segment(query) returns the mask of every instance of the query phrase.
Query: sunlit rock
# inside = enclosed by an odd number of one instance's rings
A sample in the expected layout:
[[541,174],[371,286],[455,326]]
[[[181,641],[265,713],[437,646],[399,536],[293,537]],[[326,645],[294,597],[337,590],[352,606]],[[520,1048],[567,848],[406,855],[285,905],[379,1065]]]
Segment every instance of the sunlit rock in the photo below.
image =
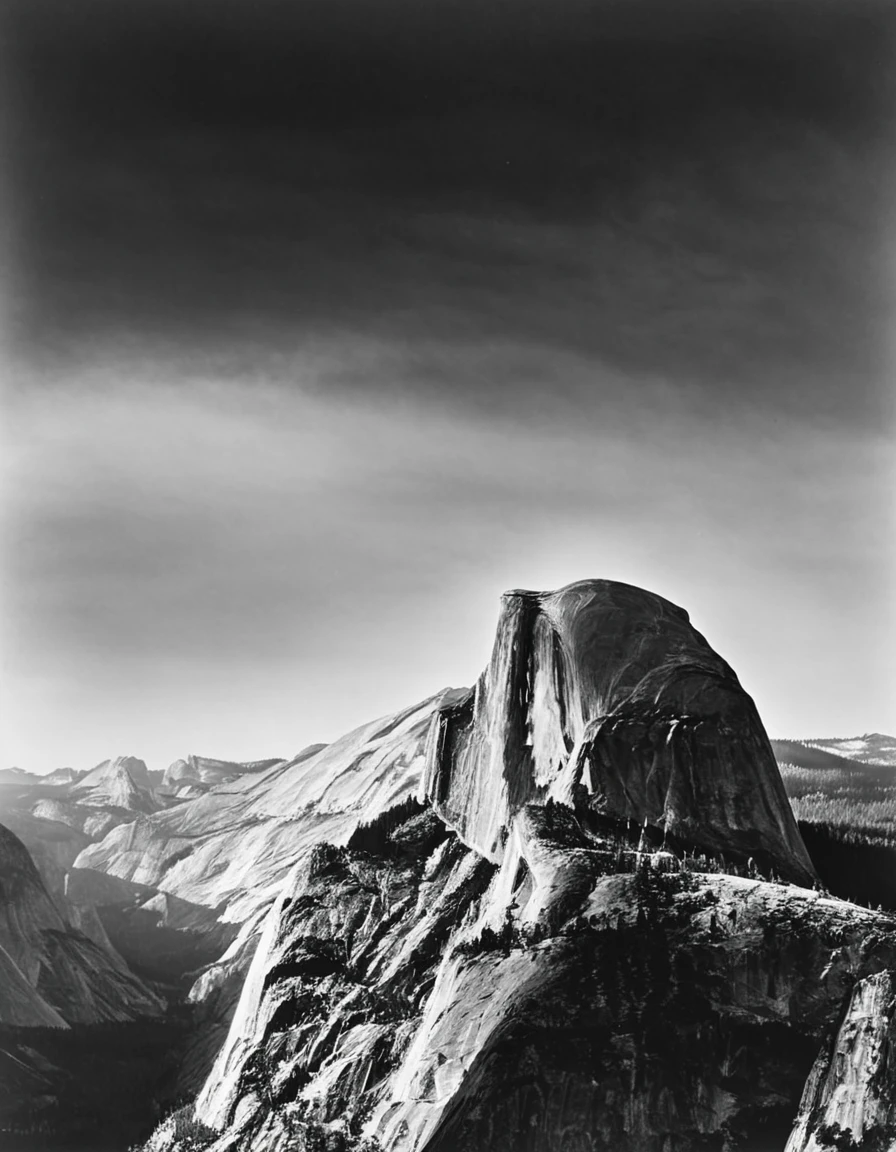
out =
[[807,1081],[795,1127],[786,1147],[786,1152],[825,1152],[832,1148],[852,1148],[888,1152],[896,1147],[896,972],[882,971],[861,980],[852,992],[845,1015],[837,1030],[833,1043],[823,1046]]
[[815,874],[798,832],[769,741],[753,703],[729,666],[692,626],[686,611],[647,591],[609,581],[585,581],[551,593],[516,591],[505,594],[491,661],[471,694],[441,710],[431,731],[423,792],[468,845],[498,861],[513,817],[524,805],[552,798],[612,821],[633,821],[672,842],[755,862],[762,869],[810,885]]

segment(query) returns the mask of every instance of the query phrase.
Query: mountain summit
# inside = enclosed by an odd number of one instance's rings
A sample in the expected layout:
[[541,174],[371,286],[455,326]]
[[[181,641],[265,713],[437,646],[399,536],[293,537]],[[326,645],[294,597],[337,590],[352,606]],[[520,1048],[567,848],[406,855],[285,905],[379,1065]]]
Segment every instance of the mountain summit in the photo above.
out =
[[756,709],[731,668],[690,624],[687,612],[659,596],[629,585],[606,580],[577,582],[554,592],[511,591],[505,594],[491,661],[474,689],[461,700],[440,711],[432,729],[424,788],[436,811],[467,845],[498,862],[513,818],[525,805],[553,799],[587,813],[597,821],[636,822],[662,840],[755,862],[757,866],[803,884],[811,884],[815,873],[797,830],[771,746]]
[[158,810],[160,805],[153,792],[151,782],[145,762],[130,755],[102,762],[79,780],[71,789],[71,795],[81,803],[93,807],[109,807],[131,812],[148,814]]

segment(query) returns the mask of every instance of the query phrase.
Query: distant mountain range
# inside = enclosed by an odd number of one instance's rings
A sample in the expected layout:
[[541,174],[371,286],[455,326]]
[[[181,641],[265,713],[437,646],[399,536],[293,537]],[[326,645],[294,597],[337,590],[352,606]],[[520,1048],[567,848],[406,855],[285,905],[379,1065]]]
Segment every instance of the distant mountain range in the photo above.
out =
[[896,741],[893,737],[878,733],[868,733],[861,737],[845,738],[815,739],[806,741],[807,745],[828,751],[851,760],[873,765],[896,767]]

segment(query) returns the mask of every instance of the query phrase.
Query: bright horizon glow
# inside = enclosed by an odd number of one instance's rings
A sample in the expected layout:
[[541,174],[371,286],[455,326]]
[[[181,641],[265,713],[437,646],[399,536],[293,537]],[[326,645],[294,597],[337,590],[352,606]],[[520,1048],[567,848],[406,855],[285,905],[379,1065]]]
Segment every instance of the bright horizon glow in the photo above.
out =
[[[516,586],[546,591],[583,578],[610,578],[647,588],[688,609],[695,626],[736,671],[773,737],[847,736],[896,729],[888,688],[893,666],[877,614],[887,598],[888,542],[875,533],[875,508],[861,512],[861,498],[891,466],[888,441],[831,427],[745,422],[711,434],[695,414],[670,406],[658,425],[612,409],[604,423],[508,424],[422,403],[335,401],[312,388],[320,359],[305,365],[305,392],[269,380],[248,386],[195,379],[187,389],[149,379],[112,392],[110,369],[66,376],[64,390],[50,378],[11,397],[6,489],[13,553],[4,590],[4,765],[42,772],[130,753],[159,768],[190,752],[234,761],[290,755],[446,688],[472,684],[488,660],[502,592]],[[858,567],[868,595],[855,599],[848,593]],[[652,416],[673,396],[655,383]],[[876,566],[880,574],[877,595],[867,576]],[[827,508],[818,508],[818,486],[824,483]],[[788,528],[770,535],[769,518]]]
[[896,260],[891,4],[802,3],[525,2],[510,21],[506,5],[483,3],[285,4],[149,3],[7,0],[0,39],[2,233],[0,668],[1,764],[45,771],[130,753],[160,767],[190,752],[232,760],[286,755],[478,676],[490,654],[501,592],[519,585],[546,591],[591,576],[626,581],[679,603],[753,697],[769,733],[786,737],[896,731]]

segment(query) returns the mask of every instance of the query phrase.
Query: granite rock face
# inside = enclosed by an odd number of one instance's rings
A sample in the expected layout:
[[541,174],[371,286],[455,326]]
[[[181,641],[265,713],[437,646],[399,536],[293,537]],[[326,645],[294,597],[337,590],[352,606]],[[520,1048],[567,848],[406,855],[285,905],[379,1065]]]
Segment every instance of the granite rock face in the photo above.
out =
[[[891,917],[820,895],[757,710],[731,670],[675,606],[648,592],[593,580],[547,594],[516,592],[506,595],[491,663],[474,690],[445,696],[431,705],[420,786],[377,806],[352,833],[302,851],[261,925],[261,936],[230,1029],[193,1110],[216,1152],[271,1152],[291,1146],[405,1152],[718,1152],[784,1148],[815,1055],[857,982],[894,966],[896,925]],[[177,1147],[176,1126],[169,1122],[152,1139],[159,1152]]]
[[152,813],[162,807],[154,792],[145,762],[134,757],[125,756],[102,762],[70,787],[69,795],[81,804],[91,807],[116,809],[131,813]]
[[[114,952],[107,950],[91,925],[85,923],[90,935],[67,923],[53,902],[23,843],[0,824],[0,948],[3,952],[4,978],[0,986],[0,1016],[6,1023],[53,1024],[57,1017],[66,1024],[123,1021],[160,1014],[164,1007],[160,999],[137,978]],[[26,1007],[26,986],[32,990],[31,1005]]]
[[209,1037],[220,1041],[227,1028],[245,971],[255,948],[263,918],[297,861],[321,841],[344,843],[360,823],[414,794],[420,783],[427,734],[436,709],[459,694],[447,690],[413,707],[369,723],[331,744],[311,746],[289,761],[249,765],[247,770],[189,800],[118,827],[79,854],[67,878],[67,897],[76,906],[98,908],[112,940],[127,960],[151,966],[154,978],[181,983],[187,973],[190,1002],[203,1005],[203,1057],[194,1063],[206,1074]]
[[0,1024],[18,1027],[48,1027],[65,1029],[69,1026],[61,1015],[51,1007],[24,975],[21,970],[4,948],[0,945]]
[[609,581],[585,581],[551,593],[516,591],[505,594],[491,661],[472,693],[440,711],[431,730],[424,789],[437,811],[468,845],[497,862],[513,817],[525,805],[551,799],[589,809],[597,819],[637,822],[659,836],[706,851],[754,861],[762,868],[799,883],[811,884],[815,874],[796,827],[771,746],[755,707],[729,666],[691,625],[686,611],[647,591]]
[[[896,935],[892,919],[794,886],[714,873],[691,873],[661,852],[645,853],[594,837],[563,805],[526,807],[513,830],[518,860],[498,866],[461,843],[428,808],[402,813],[341,848],[320,845],[296,870],[268,918],[225,1044],[195,1106],[196,1120],[218,1133],[216,1149],[265,1152],[302,1144],[399,1152],[656,1152],[784,1146],[817,1047],[855,980],[894,962]],[[174,1147],[164,1127],[153,1140],[156,1148]]]
[[[55,903],[65,915],[68,911],[64,897],[66,876],[80,852],[91,842],[89,836],[67,823],[46,818],[28,811],[23,811],[10,808],[2,813],[4,825],[21,840],[27,849]],[[42,800],[35,807],[52,802]]]
[[190,754],[187,758],[174,761],[165,771],[161,784],[167,790],[176,790],[189,785],[211,786],[229,782],[242,775],[261,772],[289,761],[279,758],[248,762],[231,762]]
[[107,902],[114,888],[122,895],[164,892],[212,913],[213,917],[238,926],[273,901],[298,857],[323,839],[338,843],[348,839],[358,823],[403,800],[419,786],[426,737],[435,709],[457,693],[444,692],[400,713],[367,724],[330,745],[313,745],[292,759],[256,773],[247,773],[192,800],[113,829],[103,840],[87,847],[77,858],[70,878],[81,902],[87,902],[94,887],[100,904]]
[[863,1149],[867,1152],[892,1152],[896,1147],[896,971],[881,971],[856,983],[833,1042],[822,1049],[807,1081],[795,1127],[785,1152],[820,1152],[839,1147]]
[[16,831],[25,839],[43,873],[43,859],[46,853],[40,842],[54,843],[60,840],[59,826],[66,826],[83,838],[82,849],[88,841],[101,839],[114,827],[132,822],[136,817],[151,814],[163,808],[166,803],[157,793],[144,761],[127,756],[104,761],[86,773],[75,773],[68,769],[31,779],[29,787],[20,788],[17,795],[8,798],[3,813],[18,821]]

